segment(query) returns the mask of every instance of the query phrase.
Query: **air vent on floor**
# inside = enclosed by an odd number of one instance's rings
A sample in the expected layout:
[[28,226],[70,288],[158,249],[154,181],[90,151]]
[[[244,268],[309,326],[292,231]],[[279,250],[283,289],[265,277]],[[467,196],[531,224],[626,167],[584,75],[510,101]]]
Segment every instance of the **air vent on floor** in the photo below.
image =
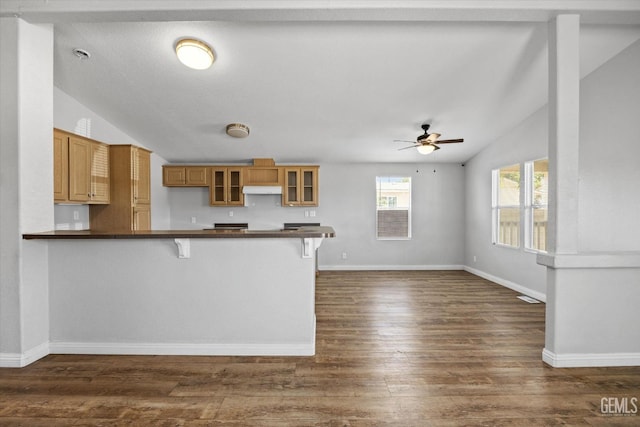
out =
[[524,295],[521,295],[517,297],[517,298],[522,300],[528,303],[532,304],[536,304],[540,303],[540,301],[528,296]]

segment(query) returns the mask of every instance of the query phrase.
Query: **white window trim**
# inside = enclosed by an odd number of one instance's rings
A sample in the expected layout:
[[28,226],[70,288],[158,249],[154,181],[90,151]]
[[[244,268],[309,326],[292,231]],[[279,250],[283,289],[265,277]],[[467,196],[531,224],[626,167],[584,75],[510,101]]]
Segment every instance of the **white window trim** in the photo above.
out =
[[[376,191],[375,220],[375,229],[374,231],[376,240],[383,241],[407,241],[412,239],[412,204],[413,184],[413,180],[405,175],[381,175],[376,177]],[[378,207],[377,178],[387,178],[409,178],[410,186],[409,202],[408,211],[408,222],[407,226],[408,228],[406,237],[378,237]]]
[[[515,163],[511,165],[506,165],[492,170],[492,179],[491,183],[492,191],[492,243],[494,246],[518,251],[522,248],[522,226],[520,228],[518,239],[518,246],[504,244],[499,242],[499,209],[504,208],[516,208],[520,209],[520,220],[522,225],[523,215],[522,202],[518,205],[499,205],[498,185],[500,176],[500,169],[518,164],[522,169],[521,163]],[[520,187],[520,192],[522,193],[522,185]],[[520,193],[520,200],[522,200],[522,195]]]
[[544,157],[524,162],[525,177],[525,183],[524,187],[525,192],[524,207],[524,251],[535,254],[542,253],[547,253],[547,251],[537,249],[533,247],[533,215],[534,209],[541,207],[546,207],[548,210],[548,203],[545,205],[535,205],[532,203],[533,197],[533,187],[534,163],[541,160],[545,160],[548,158]]

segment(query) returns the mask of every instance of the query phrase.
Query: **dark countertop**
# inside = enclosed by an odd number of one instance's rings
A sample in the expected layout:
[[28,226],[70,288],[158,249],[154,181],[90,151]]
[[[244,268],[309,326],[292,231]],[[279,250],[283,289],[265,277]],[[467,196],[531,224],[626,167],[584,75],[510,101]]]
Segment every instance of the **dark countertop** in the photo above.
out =
[[102,232],[87,230],[61,230],[36,233],[24,233],[22,239],[117,239],[194,238],[331,238],[336,236],[333,228],[328,226],[311,226],[292,229],[254,230],[250,229],[238,230],[217,230],[213,229],[201,230],[162,230],[140,231],[106,232]]

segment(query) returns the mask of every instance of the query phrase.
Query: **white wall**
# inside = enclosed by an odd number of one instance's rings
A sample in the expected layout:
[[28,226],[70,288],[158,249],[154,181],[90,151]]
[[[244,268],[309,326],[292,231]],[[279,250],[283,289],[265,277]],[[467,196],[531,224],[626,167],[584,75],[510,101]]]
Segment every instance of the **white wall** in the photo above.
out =
[[[106,120],[58,88],[54,88],[54,127],[87,137],[109,144],[131,144],[148,148],[126,134]],[[169,229],[169,207],[168,192],[162,185],[162,173],[161,166],[166,163],[161,157],[153,152],[151,156],[152,216],[152,229]],[[56,228],[89,229],[89,212],[88,205],[55,205],[55,218]],[[80,218],[76,221],[73,215],[76,211]]]
[[465,224],[466,233],[464,262],[470,271],[543,300],[546,293],[546,268],[537,264],[535,254],[524,250],[522,246],[517,249],[492,244],[491,225],[491,171],[499,167],[547,157],[548,144],[547,107],[536,112],[513,129],[468,161],[465,166],[466,173],[465,180],[466,213]]
[[179,259],[174,239],[156,239],[58,240],[49,242],[51,289],[51,352],[74,353],[145,354],[255,354],[312,355],[315,347],[315,264],[313,258],[302,258],[302,244],[300,238],[256,238],[208,239],[191,239],[190,258]]
[[[329,164],[321,165],[319,175],[320,184],[319,207],[280,207],[280,196],[249,196],[251,206],[227,208],[209,206],[207,188],[169,188],[171,210],[171,228],[182,229],[211,227],[214,222],[248,222],[251,228],[280,228],[284,222],[317,222],[334,227],[337,237],[324,242],[319,251],[319,269],[392,269],[459,268],[463,263],[464,229],[464,168],[457,164]],[[410,176],[412,180],[412,239],[407,241],[378,241],[375,237],[375,177],[386,175]],[[196,217],[197,224],[191,224],[191,217]],[[343,251],[348,257],[342,260]],[[305,216],[314,212],[316,216]]]
[[0,62],[0,90],[1,94],[0,127],[0,200],[2,207],[0,228],[0,366],[21,366],[45,354],[49,330],[48,293],[48,260],[46,243],[25,242],[20,238],[23,232],[45,231],[53,227],[53,208],[52,203],[53,175],[51,133],[52,122],[53,52],[53,29],[51,25],[33,25],[16,18],[0,18],[0,35],[2,58]]
[[579,236],[579,251],[640,251],[640,226],[638,221],[640,209],[640,41],[637,41],[620,54],[585,78],[582,83],[580,108],[581,118],[580,135]]
[[640,311],[637,306],[640,299],[640,229],[638,225],[640,169],[637,164],[640,153],[639,137],[640,131],[640,41],[638,41],[581,81],[580,104],[581,118],[580,133],[579,174],[578,253],[567,255],[550,254],[539,260],[549,266],[548,298],[544,360],[554,366],[589,366],[640,365]]

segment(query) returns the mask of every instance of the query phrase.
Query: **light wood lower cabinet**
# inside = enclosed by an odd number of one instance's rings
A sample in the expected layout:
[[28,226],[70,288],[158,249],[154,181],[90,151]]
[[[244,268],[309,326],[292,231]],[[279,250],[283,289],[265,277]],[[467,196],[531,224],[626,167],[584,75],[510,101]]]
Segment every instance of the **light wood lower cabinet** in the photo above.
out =
[[210,171],[210,205],[215,206],[244,205],[244,196],[242,192],[243,182],[243,167],[211,167]]
[[110,145],[111,201],[109,205],[90,207],[90,228],[95,231],[126,231],[151,230],[151,220],[150,151],[131,145]]
[[54,202],[62,203],[105,204],[110,202],[109,145],[60,130],[54,128]]

